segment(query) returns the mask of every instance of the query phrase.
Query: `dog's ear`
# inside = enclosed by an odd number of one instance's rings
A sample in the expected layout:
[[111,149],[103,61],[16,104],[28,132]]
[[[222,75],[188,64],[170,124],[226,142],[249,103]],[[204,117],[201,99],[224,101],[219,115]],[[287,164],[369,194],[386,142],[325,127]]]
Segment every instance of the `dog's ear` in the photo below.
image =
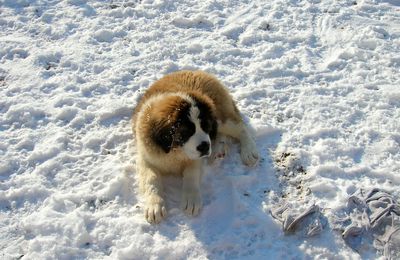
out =
[[204,131],[209,134],[211,140],[214,140],[216,137],[218,129],[218,125],[215,113],[215,106],[211,99],[205,96],[200,95],[196,94],[192,94],[192,98],[196,101],[196,104],[200,111],[200,113],[199,117],[201,121],[201,126]]
[[162,120],[163,121],[155,122],[152,124],[151,135],[152,140],[160,147],[162,148],[162,149],[165,153],[169,153],[172,148],[173,139],[174,133],[173,125],[167,123],[166,121]]
[[176,135],[177,129],[179,125],[178,122],[180,117],[185,115],[189,109],[191,104],[185,100],[178,96],[173,96],[165,98],[152,108],[152,122],[149,124],[150,128],[151,138],[155,144],[159,146],[165,153],[169,153],[172,148],[176,147]]
[[211,129],[209,133],[210,138],[211,140],[215,140],[218,130],[218,124],[216,118],[213,116],[211,116],[210,121]]
[[204,131],[209,134],[211,140],[215,140],[218,130],[218,124],[215,116],[210,112],[207,112],[209,113],[205,116],[201,116],[201,126]]

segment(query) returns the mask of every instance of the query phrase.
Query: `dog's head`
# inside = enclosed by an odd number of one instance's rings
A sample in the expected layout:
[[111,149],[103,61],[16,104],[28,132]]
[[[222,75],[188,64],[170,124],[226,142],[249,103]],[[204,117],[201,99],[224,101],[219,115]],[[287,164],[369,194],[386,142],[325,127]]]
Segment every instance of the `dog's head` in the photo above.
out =
[[166,154],[177,149],[181,149],[186,155],[190,159],[194,160],[211,155],[211,140],[215,139],[217,131],[217,122],[215,116],[215,108],[211,100],[205,96],[192,94],[193,95],[168,95],[161,98],[153,105],[150,122],[150,136],[154,143],[159,146]]

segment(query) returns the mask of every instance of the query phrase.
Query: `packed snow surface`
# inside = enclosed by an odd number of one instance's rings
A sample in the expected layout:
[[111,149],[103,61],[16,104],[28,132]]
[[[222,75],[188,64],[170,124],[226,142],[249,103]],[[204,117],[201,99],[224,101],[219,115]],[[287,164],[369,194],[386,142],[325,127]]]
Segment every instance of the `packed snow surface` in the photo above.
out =
[[[382,188],[399,199],[400,190],[400,2],[395,0],[334,0],[196,1],[129,0],[111,1],[77,0],[0,0],[0,259],[301,259],[316,258],[341,259],[378,258],[383,255],[370,244],[358,252],[351,249],[328,223],[321,234],[307,238],[299,234],[285,235],[280,225],[270,214],[271,208],[284,202],[306,205],[313,203],[319,206],[327,218],[343,209],[349,196],[359,189]],[[169,217],[159,225],[149,225],[143,217],[143,201],[138,193],[135,172],[136,151],[132,135],[130,117],[139,98],[150,84],[165,74],[182,69],[201,69],[214,74],[227,86],[246,120],[252,127],[262,159],[256,168],[242,166],[237,144],[230,144],[230,156],[207,167],[202,184],[204,207],[197,218],[188,217],[180,209],[180,179],[165,178]]]

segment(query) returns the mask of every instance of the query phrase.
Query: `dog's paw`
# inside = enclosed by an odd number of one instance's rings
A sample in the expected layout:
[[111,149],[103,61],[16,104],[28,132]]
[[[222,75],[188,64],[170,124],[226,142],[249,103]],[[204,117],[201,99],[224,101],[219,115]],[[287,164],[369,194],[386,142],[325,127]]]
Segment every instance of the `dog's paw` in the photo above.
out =
[[185,213],[192,216],[196,216],[199,214],[200,210],[202,207],[202,202],[201,195],[199,191],[183,191],[182,198],[182,207]]
[[209,162],[210,164],[214,162],[217,159],[222,159],[227,155],[228,151],[228,146],[226,142],[227,141],[218,141],[213,147],[212,152],[209,158]]
[[256,165],[259,160],[259,155],[255,142],[251,140],[252,141],[250,141],[246,143],[241,146],[241,156],[242,162],[246,165],[251,167]]
[[146,206],[145,211],[145,217],[148,222],[152,224],[157,224],[161,222],[161,220],[165,218],[167,213],[166,208],[162,199],[150,199]]

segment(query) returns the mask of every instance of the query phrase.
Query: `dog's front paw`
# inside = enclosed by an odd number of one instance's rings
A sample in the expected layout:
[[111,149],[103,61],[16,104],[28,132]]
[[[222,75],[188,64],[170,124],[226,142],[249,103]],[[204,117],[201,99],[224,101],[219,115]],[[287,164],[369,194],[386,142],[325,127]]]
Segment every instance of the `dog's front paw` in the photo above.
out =
[[200,210],[202,207],[202,202],[201,195],[199,191],[183,191],[182,200],[182,207],[186,214],[193,216],[197,216],[199,214]]
[[156,224],[160,223],[162,219],[166,217],[166,212],[167,214],[166,208],[164,204],[164,201],[160,198],[150,198],[146,206],[145,211],[145,217],[148,222],[152,224]]
[[212,152],[209,158],[209,162],[210,164],[212,163],[217,159],[222,159],[227,155],[228,151],[228,146],[226,142],[227,141],[218,141],[218,142],[214,144],[212,151]]
[[243,163],[248,166],[255,166],[259,159],[259,155],[255,142],[251,140],[252,141],[250,141],[246,143],[241,146],[241,158]]

